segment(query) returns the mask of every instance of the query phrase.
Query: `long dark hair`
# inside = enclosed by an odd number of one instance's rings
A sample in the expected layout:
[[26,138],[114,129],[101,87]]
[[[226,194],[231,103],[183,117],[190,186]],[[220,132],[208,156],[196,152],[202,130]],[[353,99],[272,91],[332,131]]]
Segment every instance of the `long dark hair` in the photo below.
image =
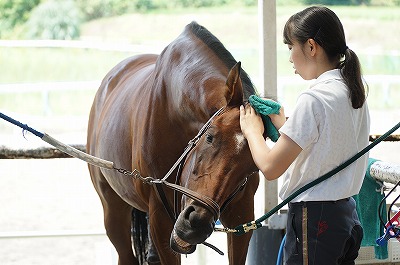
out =
[[304,44],[308,39],[312,39],[322,47],[330,60],[339,62],[337,66],[340,71],[343,78],[350,91],[349,96],[351,100],[353,108],[357,109],[363,106],[366,99],[366,90],[361,75],[361,68],[359,60],[355,52],[347,47],[344,30],[341,22],[335,13],[327,7],[319,6],[313,6],[307,8],[302,11],[292,15],[286,23],[284,29],[283,36],[285,44],[293,44],[294,41]]

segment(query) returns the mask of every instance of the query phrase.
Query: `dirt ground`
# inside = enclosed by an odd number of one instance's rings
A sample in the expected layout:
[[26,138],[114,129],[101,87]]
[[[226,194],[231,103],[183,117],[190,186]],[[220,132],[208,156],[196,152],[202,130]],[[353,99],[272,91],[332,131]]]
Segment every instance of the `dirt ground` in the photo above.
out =
[[[19,265],[23,264],[36,265],[73,265],[109,265],[116,264],[117,258],[116,254],[104,233],[101,204],[93,188],[86,168],[86,164],[76,159],[54,159],[50,160],[0,160],[1,177],[0,194],[0,256],[2,265]],[[226,258],[227,253],[223,258],[200,245],[194,256],[182,257],[184,264],[227,264]],[[225,252],[224,236],[219,234],[209,240]],[[81,236],[33,236],[37,234],[70,234],[80,233],[89,234]],[[208,263],[199,263],[206,258],[210,259]],[[33,237],[16,237],[25,234]]]

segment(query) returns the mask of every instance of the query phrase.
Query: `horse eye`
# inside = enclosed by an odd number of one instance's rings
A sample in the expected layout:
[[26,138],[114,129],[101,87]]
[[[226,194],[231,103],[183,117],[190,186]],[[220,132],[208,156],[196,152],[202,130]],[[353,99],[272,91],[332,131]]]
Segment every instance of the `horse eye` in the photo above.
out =
[[212,143],[213,139],[213,135],[209,134],[207,134],[206,137],[206,142],[210,144]]

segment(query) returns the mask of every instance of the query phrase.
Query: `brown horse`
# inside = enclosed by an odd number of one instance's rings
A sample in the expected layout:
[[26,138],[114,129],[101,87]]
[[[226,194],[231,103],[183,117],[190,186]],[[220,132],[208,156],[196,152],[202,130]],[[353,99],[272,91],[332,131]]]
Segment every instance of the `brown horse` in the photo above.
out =
[[[162,202],[160,195],[153,186],[138,179],[131,178],[113,170],[99,168],[89,165],[92,181],[103,205],[106,233],[118,252],[120,265],[139,264],[138,257],[133,254],[131,238],[131,211],[137,209],[147,213],[149,224],[150,246],[156,247],[146,255],[158,253],[159,263],[167,265],[180,264],[180,253],[192,253],[198,244],[202,243],[212,234],[217,218],[226,226],[231,228],[254,219],[254,195],[258,185],[259,178],[247,144],[241,133],[239,122],[239,107],[255,90],[248,76],[216,37],[203,27],[192,21],[185,29],[181,35],[166,47],[160,55],[142,55],[130,57],[114,67],[103,80],[94,100],[89,119],[87,149],[92,155],[112,161],[120,168],[137,169],[141,175],[161,179],[180,156],[189,140],[193,138],[214,113],[223,108],[218,114],[209,121],[209,125],[200,136],[197,145],[188,155],[183,167],[175,172],[181,172],[176,181],[173,177],[167,179],[215,203],[213,209],[197,199],[164,188],[166,202]],[[251,233],[241,236],[228,234],[228,244],[229,264],[244,264]],[[165,208],[172,208],[175,203],[180,212],[175,221]]]

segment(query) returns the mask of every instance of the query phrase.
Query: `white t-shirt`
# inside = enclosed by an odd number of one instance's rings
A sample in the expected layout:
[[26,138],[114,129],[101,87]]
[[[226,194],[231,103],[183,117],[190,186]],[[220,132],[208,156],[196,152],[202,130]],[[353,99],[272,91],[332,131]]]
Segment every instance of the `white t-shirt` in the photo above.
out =
[[[359,110],[352,107],[348,89],[343,80],[339,70],[335,69],[324,73],[318,77],[308,90],[299,95],[295,109],[280,131],[298,144],[303,150],[283,175],[283,184],[280,192],[280,196],[283,200],[295,191],[340,165],[369,144],[370,122],[368,108],[366,102]],[[292,200],[292,202],[337,200],[349,197],[359,193],[368,163],[368,154],[366,154],[340,172],[317,185],[304,192]]]

